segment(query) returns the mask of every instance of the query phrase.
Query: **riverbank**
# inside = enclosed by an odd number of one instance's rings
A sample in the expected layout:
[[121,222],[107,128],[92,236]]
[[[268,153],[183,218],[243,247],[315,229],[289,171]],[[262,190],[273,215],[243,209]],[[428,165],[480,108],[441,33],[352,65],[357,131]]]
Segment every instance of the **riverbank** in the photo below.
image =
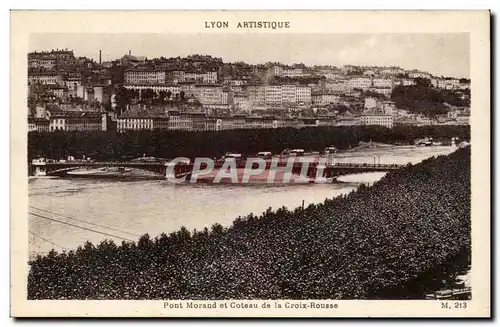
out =
[[325,148],[333,146],[339,150],[347,150],[370,142],[397,145],[412,145],[416,140],[431,136],[436,141],[442,141],[444,146],[453,137],[457,137],[461,140],[470,140],[470,126],[395,126],[391,129],[380,126],[342,126],[326,127],[303,128],[250,129],[202,132],[174,131],[132,131],[121,133],[111,131],[105,132],[66,132],[60,131],[43,133],[33,132],[28,134],[28,157],[30,161],[39,157],[61,159],[71,155],[76,158],[89,157],[98,161],[135,159],[144,155],[162,158],[186,157],[190,158],[201,157],[218,158],[231,151],[247,156],[255,155],[259,152],[268,151],[278,155],[285,149],[302,149],[307,152],[316,151],[323,152]]
[[[32,261],[28,281],[28,299],[285,299],[310,299],[419,298],[433,285],[431,281],[437,278],[436,268],[444,265],[453,267],[458,258],[470,259],[470,146],[448,155],[430,159],[389,173],[371,187],[361,186],[357,191],[304,208],[270,210],[260,216],[251,215],[237,218],[230,228],[215,223],[211,229],[191,232],[184,228],[168,235],[164,234],[152,239],[146,234],[136,243],[123,242],[120,246],[108,241],[95,246],[89,243],[73,252],[60,254],[52,253]],[[404,287],[415,279],[419,279],[418,289]]]

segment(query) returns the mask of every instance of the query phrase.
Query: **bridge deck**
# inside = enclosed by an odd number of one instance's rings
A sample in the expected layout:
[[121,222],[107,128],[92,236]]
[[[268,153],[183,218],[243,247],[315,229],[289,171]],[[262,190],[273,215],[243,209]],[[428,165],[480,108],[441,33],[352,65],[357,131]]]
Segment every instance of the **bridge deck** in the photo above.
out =
[[[164,167],[168,166],[168,162],[48,162],[43,164],[33,164],[36,166],[38,165],[48,167],[121,167]],[[362,163],[364,164],[356,163],[340,163],[330,164],[326,163],[326,168],[362,168],[371,169],[375,168],[388,169],[397,169],[402,167],[404,165],[392,164],[374,164]],[[301,166],[308,163],[311,168],[319,165],[318,162],[295,162],[294,165]],[[277,162],[279,166],[286,166],[286,161]],[[241,164],[237,163],[237,167],[245,168],[245,163]],[[193,164],[188,164],[178,163],[176,165],[193,166]],[[214,167],[222,167],[222,163],[216,163]],[[266,161],[269,166],[272,161]]]

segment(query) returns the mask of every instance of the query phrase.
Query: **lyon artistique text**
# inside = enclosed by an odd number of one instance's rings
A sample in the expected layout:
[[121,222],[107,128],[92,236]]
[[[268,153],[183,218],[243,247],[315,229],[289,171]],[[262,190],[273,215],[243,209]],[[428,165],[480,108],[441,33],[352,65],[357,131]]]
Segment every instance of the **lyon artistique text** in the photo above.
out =
[[[244,21],[242,22],[237,22],[235,26],[237,28],[252,29],[277,29],[290,28],[290,22],[276,21]],[[211,28],[221,29],[222,28],[228,28],[233,25],[228,21],[204,21],[204,27],[208,29]]]

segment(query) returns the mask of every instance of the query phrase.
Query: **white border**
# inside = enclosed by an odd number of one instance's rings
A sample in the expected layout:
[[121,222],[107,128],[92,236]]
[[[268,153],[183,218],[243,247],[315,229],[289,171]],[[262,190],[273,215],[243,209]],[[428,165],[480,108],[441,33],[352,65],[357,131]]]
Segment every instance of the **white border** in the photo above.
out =
[[[408,1],[404,2],[396,1],[379,1],[375,4],[377,9],[419,9],[423,8],[428,9],[481,9],[494,8],[494,13],[499,6],[497,1],[482,1],[466,2],[456,1],[448,3],[441,3],[437,1],[430,1],[423,0],[419,1]],[[213,1],[209,2],[196,2],[194,6],[192,1],[184,1],[178,4],[169,4],[169,8],[165,8],[164,4],[154,4],[150,1],[145,0],[140,2],[140,9],[151,9],[160,8],[171,9],[222,8],[249,9],[253,8],[260,9],[272,9],[268,1],[260,1],[258,0],[246,3],[239,3],[227,1],[221,5]],[[110,8],[100,1],[88,0],[83,7],[77,4],[60,1],[44,1],[42,7],[40,2],[32,1],[16,1],[2,2],[2,4],[8,4],[10,8],[39,8],[44,9],[57,8],[105,9]],[[360,1],[352,0],[345,4],[352,9],[371,9],[375,8],[374,3],[370,1]],[[326,7],[323,2],[318,6],[318,1],[307,1],[307,7],[310,9],[315,8],[319,9],[327,7],[333,9],[345,9],[342,5],[336,4],[328,4]],[[8,153],[9,143],[8,144],[9,135],[8,122],[4,120],[5,127],[0,130],[4,137],[1,140],[2,149]],[[3,99],[8,99],[9,80],[7,74],[4,74],[3,85],[1,89],[4,94]],[[7,195],[9,193],[8,180],[5,176],[5,187],[2,199],[7,204],[1,207],[6,209],[10,204]],[[279,6],[283,9],[300,8],[306,8],[302,5],[296,6],[297,1],[287,1],[287,7]],[[131,4],[120,2],[121,8],[125,8],[138,9],[139,4],[136,2],[131,2]],[[8,45],[9,35],[9,28],[4,23],[2,36],[6,42],[3,43]],[[5,228],[3,229],[7,236],[3,238],[5,243],[3,248],[7,248],[8,242],[8,232],[7,219],[4,219]],[[8,171],[8,161],[0,161],[2,171]],[[9,67],[9,56],[7,52],[2,52],[3,60]],[[7,22],[9,18],[8,11],[3,11],[3,21]],[[4,308],[8,305],[9,298],[5,295],[6,302]],[[4,270],[5,275],[4,282],[9,272]],[[8,294],[8,289],[5,289],[3,294]],[[498,222],[497,224],[496,236],[498,231]],[[495,89],[497,92],[498,84]],[[445,322],[436,322],[440,324]],[[198,3],[203,5],[196,5]]]

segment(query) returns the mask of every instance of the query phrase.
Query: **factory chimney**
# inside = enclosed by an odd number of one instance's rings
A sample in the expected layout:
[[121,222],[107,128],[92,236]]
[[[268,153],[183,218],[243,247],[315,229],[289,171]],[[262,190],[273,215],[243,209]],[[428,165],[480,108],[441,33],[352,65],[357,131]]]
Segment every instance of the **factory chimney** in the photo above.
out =
[[131,54],[131,50],[129,50],[129,57]]
[[103,51],[99,50],[99,64],[102,64],[102,52]]

